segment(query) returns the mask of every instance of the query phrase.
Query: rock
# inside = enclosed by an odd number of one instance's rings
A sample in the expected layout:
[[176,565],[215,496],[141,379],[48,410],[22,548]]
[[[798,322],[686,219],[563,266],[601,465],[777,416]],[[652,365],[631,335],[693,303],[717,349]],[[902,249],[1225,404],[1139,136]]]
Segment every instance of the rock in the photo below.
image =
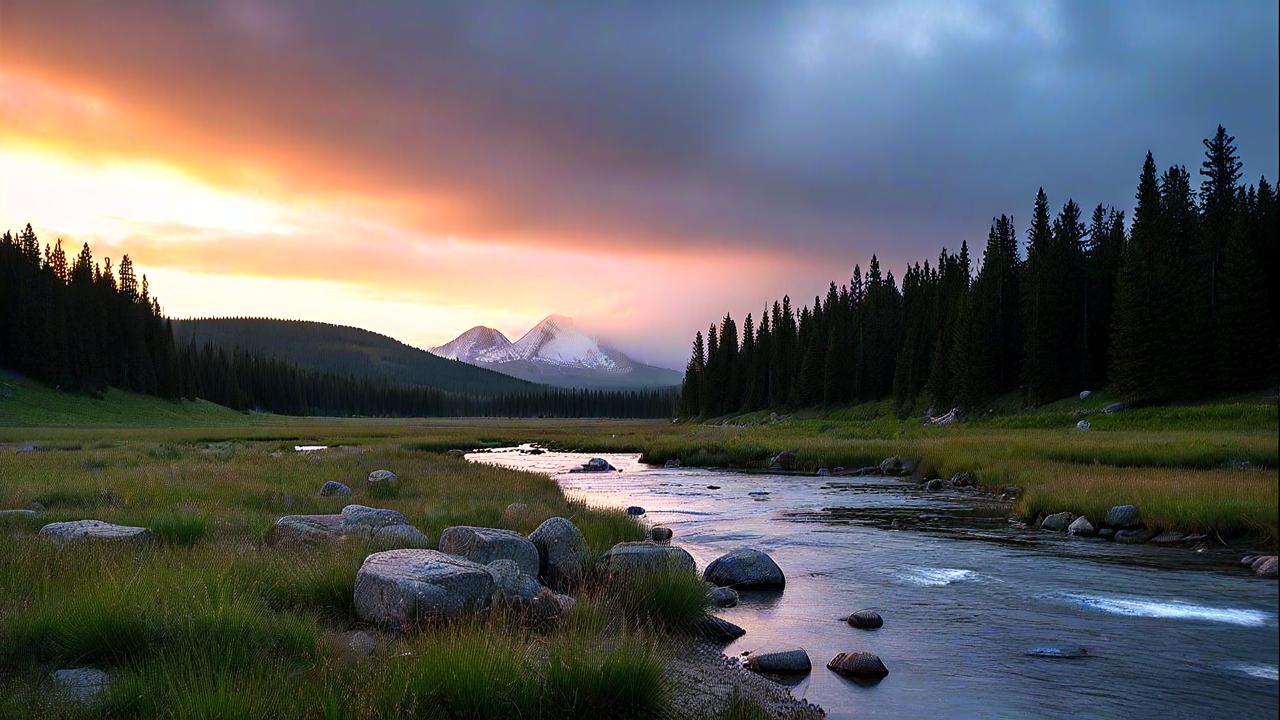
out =
[[60,543],[86,540],[110,542],[139,542],[153,540],[153,534],[147,528],[118,525],[98,520],[87,519],[75,521],[50,523],[43,526],[39,531],[39,535]]
[[25,509],[10,509],[8,510],[0,510],[0,524],[8,522],[23,522],[36,520],[40,514],[33,510]]
[[867,652],[843,652],[836,655],[827,665],[828,669],[842,676],[855,679],[875,680],[888,676],[888,669],[877,655]]
[[485,566],[446,553],[425,549],[400,549],[376,553],[367,557],[356,575],[354,595],[354,605],[358,617],[367,622],[382,624],[404,630],[421,618],[455,617],[470,611],[489,608],[495,593],[494,577]]
[[898,476],[904,474],[904,466],[901,458],[897,456],[884,459],[878,466],[878,470],[882,475],[891,476]]
[[1112,414],[1124,410],[1129,406],[1124,402],[1117,402],[1106,405],[1103,409],[1103,412],[1107,414]]
[[1082,515],[1076,518],[1067,528],[1067,533],[1069,536],[1090,537],[1096,533],[1096,528],[1088,521],[1087,517]]
[[452,458],[457,458],[464,459],[466,455],[466,451],[461,449],[454,448],[447,451],[446,456]]
[[332,646],[348,659],[357,660],[372,656],[377,649],[378,641],[370,632],[357,630],[333,634],[329,640]]
[[1114,541],[1123,544],[1140,544],[1149,541],[1155,535],[1150,530],[1140,528],[1136,529],[1126,529],[1116,531],[1114,535]]
[[517,532],[503,529],[466,526],[456,526],[445,529],[440,536],[439,551],[466,558],[481,564],[487,564],[500,559],[514,560],[522,573],[537,578],[539,571],[539,551],[532,541]]
[[504,600],[517,603],[531,601],[544,589],[535,578],[523,572],[520,566],[513,560],[504,558],[489,563],[486,567],[493,577],[499,597]]
[[51,673],[50,677],[62,693],[76,704],[89,705],[96,703],[106,692],[109,686],[110,678],[107,673],[96,668],[86,667],[68,669],[60,669]]
[[538,555],[539,564],[537,575],[547,586],[557,591],[562,591],[572,588],[581,577],[587,549],[585,540],[580,530],[568,519],[561,517],[552,517],[543,522],[528,537],[535,547]]
[[1240,561],[1241,565],[1247,567],[1251,567],[1252,565],[1260,556],[1256,555],[1247,555],[1242,557]]
[[1009,499],[1009,500],[1018,498],[1021,494],[1021,488],[1014,486],[1006,486],[1002,488],[1001,495],[1004,499]]
[[1072,521],[1074,516],[1069,512],[1059,512],[1047,516],[1041,521],[1040,526],[1041,530],[1057,531],[1059,532],[1067,530]]
[[511,517],[520,517],[526,515],[529,511],[529,507],[526,503],[518,502],[514,502],[505,507],[504,515]]
[[343,516],[339,514],[328,515],[290,515],[279,518],[269,533],[268,542],[273,545],[282,545],[303,546],[332,541],[343,535]]
[[46,509],[45,505],[38,501],[33,501],[27,505],[27,509],[40,514],[44,513]]
[[745,667],[755,672],[781,675],[804,674],[811,672],[811,660],[804,649],[797,647],[781,647],[777,648],[769,648],[751,653],[744,663]]
[[721,489],[721,486],[715,485],[708,485],[707,484],[706,489],[712,490],[716,490]]
[[1134,527],[1140,524],[1140,514],[1137,507],[1130,504],[1114,506],[1110,508],[1106,516],[1105,525],[1116,529]]
[[1088,390],[1082,390],[1078,396],[1080,400],[1084,400],[1088,398],[1092,395],[1092,391]]
[[322,496],[340,496],[347,497],[353,494],[352,488],[340,482],[330,480],[324,483],[319,494]]
[[970,472],[957,472],[952,477],[950,481],[953,486],[958,487],[974,487],[976,484],[974,477]]
[[1276,556],[1259,556],[1250,567],[1257,576],[1267,578],[1276,578],[1280,567],[1280,561]]
[[661,526],[655,526],[650,529],[648,534],[651,540],[655,542],[669,542],[673,536],[673,531],[669,528]]
[[1087,657],[1088,653],[1087,649],[1079,646],[1060,647],[1056,646],[1038,646],[1029,649],[1025,654],[1034,657],[1061,659],[1077,659]]
[[576,601],[570,596],[556,593],[546,588],[542,588],[526,605],[534,617],[538,620],[545,623],[554,623],[559,621],[571,611]]
[[648,542],[623,542],[615,545],[605,554],[604,561],[610,572],[651,572],[669,569],[679,571],[696,572],[696,564],[691,555],[682,548],[670,545],[661,545]]
[[1098,530],[1097,535],[1098,538],[1106,540],[1110,540],[1114,538],[1115,532],[1114,528],[1102,528]]
[[645,514],[646,512],[644,508],[639,506],[630,506],[626,509],[626,513],[631,516],[640,516]]
[[1153,537],[1151,541],[1153,544],[1165,546],[1170,545],[1177,545],[1183,543],[1186,539],[1186,535],[1180,532],[1172,531],[1165,531]]
[[778,453],[770,458],[769,463],[769,469],[780,470],[787,470],[794,469],[798,453],[798,450],[786,450]]
[[943,491],[947,489],[947,482],[939,478],[929,480],[925,485],[925,490],[933,492]]
[[1076,424],[1076,428],[1079,430],[1086,431],[1091,429],[1091,422],[1087,419],[1081,419]]
[[825,467],[817,469],[816,476],[829,476],[832,474],[830,469]]
[[399,478],[394,472],[383,469],[381,470],[376,470],[370,473],[367,478],[367,482],[369,486],[390,485],[394,485],[399,482]]
[[847,624],[853,627],[861,629],[877,629],[883,626],[883,620],[880,614],[871,610],[863,609],[865,610],[859,610],[849,615],[846,619]]
[[678,468],[682,467],[680,459],[668,459],[664,464],[664,468],[671,469]]
[[429,537],[414,526],[409,524],[395,524],[381,527],[373,530],[370,539],[376,545],[385,549],[416,548],[427,548],[431,545]]
[[785,577],[782,571],[768,554],[751,548],[738,548],[718,558],[708,565],[704,572],[704,579],[718,586],[731,586],[737,589],[781,589],[785,587]]
[[739,600],[739,594],[733,589],[729,587],[714,587],[708,591],[708,596],[713,605],[720,608],[727,608],[736,606]]
[[341,512],[342,520],[342,530],[344,534],[367,535],[372,535],[375,530],[394,525],[409,525],[408,519],[402,514],[396,510],[374,508],[357,504],[351,504],[344,507]]
[[617,470],[608,461],[602,458],[593,458],[588,461],[579,467],[570,469],[570,472],[607,472]]
[[769,491],[761,488],[757,488],[752,490],[747,493],[749,496],[762,497],[770,495],[772,493]]
[[746,634],[745,630],[735,624],[713,615],[705,615],[695,627],[695,632],[702,637],[712,640],[723,642],[728,642],[736,639]]

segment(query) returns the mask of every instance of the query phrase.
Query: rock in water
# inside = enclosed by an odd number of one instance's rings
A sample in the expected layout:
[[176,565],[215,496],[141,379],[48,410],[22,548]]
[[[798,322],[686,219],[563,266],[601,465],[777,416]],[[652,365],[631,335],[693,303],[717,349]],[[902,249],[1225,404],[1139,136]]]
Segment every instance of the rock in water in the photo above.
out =
[[698,623],[695,629],[698,635],[708,639],[723,642],[729,642],[747,633],[743,628],[723,619],[713,615],[706,615]]
[[831,476],[831,469],[824,467],[822,467],[817,470],[816,475],[819,476]]
[[715,606],[721,608],[726,608],[736,606],[739,600],[739,595],[734,589],[727,587],[716,587],[708,591],[708,597]]
[[353,494],[352,488],[340,482],[329,480],[322,487],[319,494],[322,496],[337,496],[348,497]]
[[60,543],[87,540],[109,542],[120,542],[147,541],[153,539],[153,535],[147,528],[118,525],[98,520],[83,520],[45,524],[39,531],[39,535]]
[[1151,540],[1154,534],[1149,530],[1140,528],[1134,529],[1120,530],[1116,531],[1113,538],[1115,542],[1126,544],[1140,544]]
[[1056,531],[1060,532],[1067,530],[1073,519],[1072,513],[1067,512],[1061,512],[1049,515],[1042,520],[1040,527],[1043,530]]
[[439,551],[459,556],[480,564],[487,564],[500,559],[508,559],[515,562],[522,573],[536,578],[539,571],[539,553],[534,543],[519,533],[503,529],[467,526],[456,526],[445,529],[440,536]]
[[268,535],[268,543],[274,545],[299,546],[313,545],[334,540],[343,535],[343,516],[339,514],[328,515],[290,515],[279,518]]
[[679,468],[681,467],[681,461],[678,459],[668,459],[664,464],[664,468],[670,469]]
[[1082,515],[1076,518],[1067,528],[1067,534],[1070,536],[1089,537],[1095,534],[1096,530],[1086,517]]
[[495,593],[495,584],[492,574],[485,566],[448,554],[428,549],[401,549],[375,553],[367,557],[356,575],[354,601],[356,613],[362,620],[401,629],[407,628],[419,619],[433,617],[455,617],[470,611],[489,608]]
[[630,506],[626,509],[626,513],[631,516],[640,516],[646,514],[646,510],[642,507],[638,506]]
[[939,492],[948,489],[946,481],[940,478],[935,478],[928,481],[925,486],[925,490],[932,492]]
[[394,485],[399,482],[399,478],[393,471],[383,469],[373,471],[368,475],[367,480],[368,485],[372,487],[382,485]]
[[650,529],[649,534],[650,538],[656,542],[667,542],[671,540],[673,536],[673,531],[669,528],[661,526],[655,526]]
[[780,568],[769,555],[756,549],[748,548],[739,548],[721,556],[708,565],[704,572],[704,579],[718,586],[731,586],[739,590],[774,589],[781,589],[785,587],[785,576]]
[[1027,656],[1061,659],[1075,659],[1087,657],[1088,653],[1087,649],[1080,647],[1036,646],[1030,649],[1026,652]]
[[880,614],[874,611],[865,609],[854,612],[846,618],[846,623],[853,627],[863,629],[877,629],[883,627],[883,620]]
[[1250,566],[1257,576],[1267,578],[1276,578],[1280,567],[1280,560],[1277,556],[1258,556]]
[[623,542],[615,545],[605,554],[604,561],[611,572],[653,572],[667,569],[692,573],[696,572],[696,564],[691,555],[682,548],[670,545],[661,545],[648,542]]
[[572,588],[580,579],[585,561],[587,549],[585,540],[580,530],[568,519],[561,517],[552,517],[543,522],[528,537],[537,550],[539,566],[537,574],[550,589],[562,592]]
[[1104,525],[1117,529],[1137,526],[1140,521],[1140,514],[1137,507],[1130,504],[1114,506],[1108,511]]
[[107,673],[99,669],[88,667],[55,670],[50,676],[53,681],[66,696],[74,702],[81,705],[89,705],[94,703],[107,691],[110,679]]
[[855,679],[874,680],[882,678],[888,675],[888,669],[877,655],[867,652],[842,652],[837,655],[827,664],[828,668],[842,676]]
[[811,672],[811,661],[805,650],[798,647],[781,647],[779,648],[770,648],[755,652],[748,656],[744,664],[748,669],[760,673],[787,675],[804,674]]

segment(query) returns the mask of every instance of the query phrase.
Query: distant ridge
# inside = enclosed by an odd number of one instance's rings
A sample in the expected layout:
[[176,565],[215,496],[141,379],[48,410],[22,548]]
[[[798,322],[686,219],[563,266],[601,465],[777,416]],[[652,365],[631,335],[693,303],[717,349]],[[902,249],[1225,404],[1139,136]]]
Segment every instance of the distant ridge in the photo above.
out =
[[184,345],[193,339],[201,345],[207,342],[230,349],[237,346],[256,354],[278,357],[306,368],[352,375],[407,385],[430,387],[457,393],[482,396],[537,390],[537,385],[509,375],[437,356],[386,336],[363,329],[320,322],[261,318],[201,318],[172,321],[176,341]]
[[634,361],[619,350],[603,345],[600,341],[579,329],[571,317],[553,314],[545,318],[513,343],[499,331],[483,326],[473,327],[449,342],[431,349],[431,353],[534,382],[566,387],[601,389],[623,389],[669,387],[681,384],[682,375],[675,371]]

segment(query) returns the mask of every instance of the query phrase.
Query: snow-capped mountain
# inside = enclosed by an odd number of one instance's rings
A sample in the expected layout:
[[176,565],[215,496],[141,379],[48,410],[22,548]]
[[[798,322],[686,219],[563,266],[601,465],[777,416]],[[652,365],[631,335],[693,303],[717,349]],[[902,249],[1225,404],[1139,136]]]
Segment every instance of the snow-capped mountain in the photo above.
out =
[[602,345],[598,339],[579,329],[570,317],[551,314],[513,343],[497,330],[481,326],[470,329],[448,343],[431,349],[433,354],[479,366],[530,381],[566,387],[617,388],[676,386],[682,380],[679,372],[633,361],[619,350]]

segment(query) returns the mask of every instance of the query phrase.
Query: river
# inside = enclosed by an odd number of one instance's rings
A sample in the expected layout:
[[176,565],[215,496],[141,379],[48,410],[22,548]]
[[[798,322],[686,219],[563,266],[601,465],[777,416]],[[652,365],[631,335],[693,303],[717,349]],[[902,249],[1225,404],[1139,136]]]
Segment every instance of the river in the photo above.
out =
[[[1236,566],[1239,552],[1121,545],[1010,526],[1006,508],[974,495],[922,492],[913,484],[890,478],[839,478],[749,474],[707,469],[665,469],[643,465],[634,454],[601,454],[623,472],[600,474],[567,474],[592,455],[555,452],[530,454],[527,447],[468,454],[470,460],[553,474],[568,495],[604,507],[646,507],[645,521],[673,528],[674,542],[691,552],[701,568],[727,550],[747,545],[768,552],[787,574],[784,592],[743,593],[738,606],[718,612],[748,633],[725,648],[727,656],[777,644],[801,646],[815,667],[792,691],[823,707],[831,718],[1010,718],[1039,717],[1275,718],[1278,710],[1277,582],[1255,578]],[[861,687],[824,668],[836,653],[851,650],[873,651],[883,659],[891,674],[877,685]],[[850,628],[839,618],[866,607],[884,615],[884,628],[872,631]],[[1043,646],[1086,648],[1087,658],[1059,659],[1028,656],[1028,650]]]

